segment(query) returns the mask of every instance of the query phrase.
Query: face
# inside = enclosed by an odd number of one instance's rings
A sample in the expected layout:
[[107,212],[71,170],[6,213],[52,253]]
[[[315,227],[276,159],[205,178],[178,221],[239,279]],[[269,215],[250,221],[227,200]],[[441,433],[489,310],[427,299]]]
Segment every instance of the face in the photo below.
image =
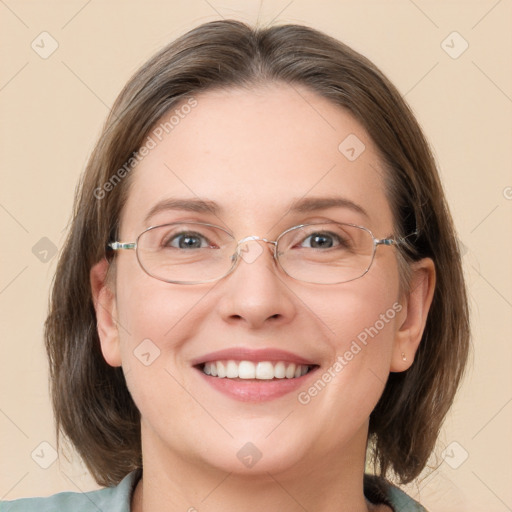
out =
[[[217,282],[191,285],[170,284],[151,277],[140,268],[134,251],[118,251],[116,258],[116,274],[111,303],[105,301],[118,324],[99,328],[104,356],[111,365],[122,365],[130,391],[142,417],[143,452],[170,460],[178,458],[231,472],[286,471],[309,468],[356,453],[364,455],[369,415],[380,397],[390,371],[403,369],[396,360],[407,308],[400,295],[396,248],[379,246],[369,272],[358,280],[334,285],[304,283],[285,275],[274,262],[271,244],[249,242],[262,248],[253,261],[242,259],[233,273]],[[174,112],[161,121],[170,121],[172,130],[158,132],[161,138],[135,169],[120,226],[119,240],[132,243],[147,227],[181,221],[212,223],[229,229],[238,240],[251,235],[274,240],[286,229],[303,223],[324,221],[351,223],[369,228],[378,239],[393,235],[393,220],[383,183],[383,170],[376,150],[366,131],[350,114],[307,89],[285,85],[270,85],[252,90],[209,91],[195,97],[195,106],[181,110],[178,123]],[[290,363],[301,360],[310,364],[310,372],[296,379],[250,380],[205,376],[200,363],[210,360],[248,360]],[[210,200],[218,204],[218,213],[161,208],[147,219],[154,206],[170,198]],[[298,199],[342,197],[347,205],[297,212],[289,209]],[[352,151],[340,143],[354,134],[364,145]],[[216,356],[215,351],[232,350],[231,354]],[[253,466],[247,457],[260,458]]]

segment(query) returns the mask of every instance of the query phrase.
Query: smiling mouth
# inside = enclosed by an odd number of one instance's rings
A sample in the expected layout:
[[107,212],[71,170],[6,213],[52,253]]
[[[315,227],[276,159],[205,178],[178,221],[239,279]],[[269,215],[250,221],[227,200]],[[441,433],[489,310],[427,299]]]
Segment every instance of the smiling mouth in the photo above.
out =
[[195,366],[205,374],[211,377],[223,378],[237,380],[266,380],[295,379],[299,378],[309,373],[318,367],[318,365],[306,365],[293,363],[282,361],[264,361],[256,362],[244,360],[239,361],[231,360],[220,360],[216,361],[210,361]]

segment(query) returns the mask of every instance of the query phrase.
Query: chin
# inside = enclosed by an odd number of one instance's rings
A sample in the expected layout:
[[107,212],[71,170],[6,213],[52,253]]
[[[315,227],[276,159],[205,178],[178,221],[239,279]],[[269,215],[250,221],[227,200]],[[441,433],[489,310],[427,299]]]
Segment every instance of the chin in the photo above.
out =
[[262,443],[257,444],[247,440],[245,443],[233,450],[224,451],[221,453],[210,452],[213,457],[209,457],[205,462],[216,469],[234,474],[243,477],[252,477],[261,476],[268,477],[268,473],[273,475],[293,469],[300,463],[301,457],[297,452],[296,447],[289,446],[285,446],[280,450],[275,447],[268,444],[261,446]]

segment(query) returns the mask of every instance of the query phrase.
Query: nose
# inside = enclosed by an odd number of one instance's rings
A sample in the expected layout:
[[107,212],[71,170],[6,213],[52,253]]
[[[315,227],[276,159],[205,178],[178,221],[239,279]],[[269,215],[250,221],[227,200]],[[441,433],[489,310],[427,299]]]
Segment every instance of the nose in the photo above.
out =
[[219,310],[224,320],[231,323],[235,322],[244,323],[251,328],[258,328],[269,322],[284,324],[292,320],[296,313],[296,307],[293,300],[294,294],[287,285],[287,277],[279,268],[274,258],[274,242],[257,237],[247,237],[239,242],[238,249],[238,260],[235,269],[223,279]]

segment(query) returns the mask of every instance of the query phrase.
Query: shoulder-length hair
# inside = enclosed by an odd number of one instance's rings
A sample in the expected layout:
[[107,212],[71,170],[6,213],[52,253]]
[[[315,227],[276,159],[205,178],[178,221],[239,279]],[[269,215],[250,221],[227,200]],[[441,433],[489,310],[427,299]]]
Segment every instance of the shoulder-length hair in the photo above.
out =
[[468,305],[457,238],[431,151],[415,117],[398,91],[372,62],[344,44],[307,26],[291,25],[255,28],[234,20],[208,22],[188,32],[157,53],[128,81],[112,108],[77,190],[72,224],[58,263],[44,333],[50,365],[51,389],[57,429],[69,438],[100,485],[115,485],[130,471],[142,465],[139,413],[126,386],[122,369],[108,366],[101,353],[89,278],[91,267],[106,256],[106,245],[115,239],[122,209],[126,200],[135,156],[163,115],[201,92],[215,88],[253,87],[259,84],[278,82],[304,86],[349,111],[366,130],[379,150],[381,161],[386,170],[385,185],[394,218],[396,236],[415,234],[405,251],[399,252],[403,276],[411,262],[430,256],[436,267],[436,288],[420,346],[413,364],[406,372],[391,373],[382,396],[369,419],[369,449],[376,473],[384,477],[392,472],[403,484],[419,476],[434,448],[439,431],[463,375],[469,348]]

